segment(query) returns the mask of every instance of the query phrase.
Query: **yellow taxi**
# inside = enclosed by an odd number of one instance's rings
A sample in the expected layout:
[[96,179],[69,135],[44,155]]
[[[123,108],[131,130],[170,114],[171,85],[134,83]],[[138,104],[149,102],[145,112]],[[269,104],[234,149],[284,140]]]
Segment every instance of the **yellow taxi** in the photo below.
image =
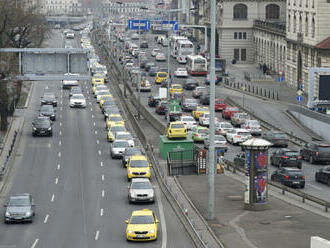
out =
[[109,93],[108,95],[104,95],[100,97],[100,99],[99,104],[101,108],[102,108],[104,101],[108,100],[112,100],[113,99],[111,94]]
[[103,75],[99,74],[95,74],[92,78],[92,85],[99,84],[103,84],[105,83],[105,79],[104,79]]
[[115,137],[115,133],[118,132],[125,132],[127,131],[125,126],[121,123],[119,124],[115,124],[110,127],[107,133],[107,139],[109,142],[113,142]]
[[176,92],[181,93],[185,92],[184,91],[183,88],[181,84],[172,84],[170,88],[170,90],[169,90],[171,95]]
[[133,211],[131,217],[127,220],[124,222],[127,224],[126,231],[126,236],[127,240],[132,241],[149,241],[156,240],[157,238],[158,225],[159,221],[157,217],[155,215],[152,210],[146,209],[142,209],[144,210],[139,210]]
[[148,163],[147,158],[143,155],[134,155],[132,156],[131,156],[127,164],[127,176],[128,180],[131,180],[133,178],[139,178],[144,177],[149,178],[151,177],[151,173],[150,169],[151,165]]
[[207,107],[201,106],[199,106],[195,109],[197,110],[192,111],[192,116],[197,120],[199,120],[199,117],[204,113],[209,113],[209,108]]
[[166,72],[157,72],[155,80],[155,83],[160,84],[161,84],[163,80],[167,80],[168,78],[168,73]]
[[167,134],[168,139],[181,138],[186,138],[187,136],[187,130],[183,122],[179,121],[174,121],[176,122],[170,122],[167,127],[166,132],[166,136]]
[[108,116],[106,120],[106,126],[108,130],[109,130],[112,125],[125,125],[125,121],[123,119],[120,114],[112,114]]

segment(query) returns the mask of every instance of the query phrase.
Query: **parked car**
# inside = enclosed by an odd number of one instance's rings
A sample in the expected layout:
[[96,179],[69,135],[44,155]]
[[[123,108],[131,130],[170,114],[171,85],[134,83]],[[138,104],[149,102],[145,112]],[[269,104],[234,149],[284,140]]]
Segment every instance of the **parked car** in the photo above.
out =
[[[152,86],[150,82],[148,81],[150,80],[144,79],[141,82],[140,87],[140,91],[143,92],[151,92]],[[137,85],[136,88],[137,91],[139,91],[139,85]]]
[[192,116],[186,116],[184,115],[180,117],[180,122],[181,120],[184,124],[187,130],[191,130],[193,128],[191,127],[197,126],[197,122],[195,120]]
[[235,113],[236,113],[240,112],[239,108],[235,107],[233,107],[227,106],[222,112],[222,117],[225,119],[231,119],[232,115]]
[[46,92],[41,98],[41,105],[53,105],[55,108],[57,105],[57,100],[55,94],[51,92]]
[[33,221],[35,214],[35,206],[34,201],[31,194],[23,193],[25,194],[19,194],[10,196],[8,201],[5,205],[6,208],[5,213],[4,222],[6,223],[19,222],[33,222]]
[[[216,76],[215,79],[215,85],[218,85],[221,81],[222,83],[222,77],[220,77]],[[207,74],[205,81],[205,84],[208,85],[210,84],[210,74]]]
[[190,112],[196,110],[196,109],[198,105],[197,101],[195,100],[197,99],[189,98],[182,98],[181,105],[182,110],[185,112]]
[[210,103],[210,93],[206,91],[204,92],[200,95],[200,104],[205,105],[209,105]]
[[126,166],[128,162],[130,157],[136,155],[143,155],[141,149],[137,147],[129,147],[127,148],[126,148],[123,155],[122,160],[123,167],[127,167]]
[[158,48],[154,48],[151,53],[152,58],[153,57],[156,57],[157,54],[161,52],[162,51]]
[[215,99],[215,111],[223,111],[226,107],[227,106],[224,99],[220,99],[219,98]]
[[329,187],[330,185],[330,166],[326,166],[318,170],[315,174],[315,180],[318,182],[324,183],[328,185]]
[[151,67],[150,66],[149,75],[149,76],[154,77],[155,77],[158,71],[159,71],[159,67],[155,66]]
[[195,79],[191,79],[189,78],[184,82],[183,87],[184,89],[189,90],[193,90],[199,85],[197,81]]
[[204,142],[205,139],[209,137],[209,129],[207,127],[197,126],[196,127],[192,127],[190,134],[191,134],[191,138],[192,138],[194,142]]
[[127,140],[114,140],[111,146],[110,152],[111,158],[117,158],[121,159],[126,148],[131,146]]
[[238,129],[240,128],[236,129],[228,130],[227,133],[226,137],[228,142],[234,145],[239,145],[252,137],[251,133],[248,130],[244,129]]
[[177,77],[188,77],[188,73],[186,69],[184,68],[177,68],[175,72],[174,71],[174,76]]
[[50,120],[55,121],[56,119],[56,115],[55,111],[56,112],[53,106],[51,105],[42,105],[39,111],[39,116],[45,116],[50,118]]
[[292,168],[288,168],[284,167],[274,171],[271,176],[271,180],[274,181],[279,182],[282,184],[286,186],[304,188],[305,186],[305,177],[303,173],[300,169]]
[[[198,122],[199,120],[199,125],[204,126],[209,126],[210,122],[210,114],[209,112],[205,112],[201,115],[200,115],[199,119]],[[215,122],[218,122],[219,121],[217,117],[215,117]]]
[[198,86],[198,88],[197,86],[193,92],[193,96],[194,98],[198,98],[204,93],[202,92],[207,92],[207,88],[202,86]]
[[262,135],[262,129],[260,124],[258,120],[246,120],[241,126],[241,128],[243,128],[249,131],[250,131],[251,134],[255,136],[259,136]]
[[140,48],[148,48],[148,42],[146,41],[141,41],[140,44]]
[[[218,149],[220,148],[223,152],[227,152],[228,148],[228,145],[225,137],[221,135],[215,135],[214,138],[214,143],[216,148]],[[210,143],[209,138],[208,136],[204,141],[204,147],[208,149]]]
[[166,112],[168,107],[167,101],[161,101],[156,105],[156,109],[155,112],[160,115],[165,115]]
[[52,122],[51,122],[49,117],[43,117],[39,116],[34,119],[32,123],[32,136],[51,136],[53,135],[52,128]]
[[243,124],[246,121],[250,119],[250,117],[247,113],[241,112],[237,113],[236,113],[232,115],[231,120],[231,124],[235,127],[240,127],[242,123]]
[[271,131],[273,132],[268,132],[263,134],[262,137],[263,139],[267,140],[273,144],[273,147],[288,147],[288,137],[286,133],[279,131]]
[[174,139],[181,138],[185,139],[187,136],[187,130],[183,122],[179,121],[175,121],[173,122],[169,122],[167,126],[166,133],[168,139]]
[[124,140],[128,141],[130,147],[134,147],[135,145],[135,144],[134,140],[132,136],[129,132],[125,131],[120,131],[115,133],[115,140]]
[[303,159],[310,162],[311,164],[320,163],[329,163],[330,161],[330,144],[326,144],[315,142],[311,142],[306,144],[305,145],[301,150],[300,152],[301,154]]
[[232,123],[226,122],[217,122],[215,125],[215,130],[216,134],[220,134],[224,136],[226,136],[228,131],[234,129],[232,125],[230,124]]
[[153,62],[147,62],[145,65],[144,69],[148,72],[148,70],[149,72],[151,67],[155,67],[155,63]]
[[276,150],[271,156],[270,159],[271,166],[272,165],[279,167],[296,167],[300,169],[302,168],[302,157],[299,152],[300,151],[293,150],[286,148]]
[[154,202],[155,197],[154,195],[154,191],[153,187],[148,178],[133,178],[128,189],[128,199],[130,203],[135,202]]

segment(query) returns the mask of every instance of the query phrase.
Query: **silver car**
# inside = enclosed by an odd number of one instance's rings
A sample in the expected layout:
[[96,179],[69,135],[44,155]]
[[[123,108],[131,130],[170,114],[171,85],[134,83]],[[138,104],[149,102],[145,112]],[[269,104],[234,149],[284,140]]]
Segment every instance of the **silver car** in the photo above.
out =
[[128,199],[130,203],[133,202],[154,202],[154,191],[153,187],[148,178],[133,178],[129,187],[128,194]]
[[116,140],[111,144],[110,155],[111,153],[111,158],[122,158],[124,152],[127,147],[130,147],[130,145],[128,141],[126,140]]
[[128,141],[130,147],[134,147],[135,146],[133,137],[132,136],[129,132],[121,131],[115,133],[115,140],[124,140]]
[[6,209],[5,213],[5,217],[4,219],[5,223],[18,222],[32,222],[35,215],[35,207],[33,199],[31,195],[26,193],[25,194],[21,194],[12,196],[11,195],[7,204],[5,204]]

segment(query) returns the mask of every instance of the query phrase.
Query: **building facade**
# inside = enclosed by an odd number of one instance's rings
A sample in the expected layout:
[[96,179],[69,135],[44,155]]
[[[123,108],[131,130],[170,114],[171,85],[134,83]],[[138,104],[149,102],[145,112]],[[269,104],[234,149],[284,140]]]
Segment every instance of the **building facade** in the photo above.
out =
[[43,13],[47,15],[77,15],[81,13],[82,9],[81,1],[79,0],[43,0],[43,4],[42,10],[43,8]]

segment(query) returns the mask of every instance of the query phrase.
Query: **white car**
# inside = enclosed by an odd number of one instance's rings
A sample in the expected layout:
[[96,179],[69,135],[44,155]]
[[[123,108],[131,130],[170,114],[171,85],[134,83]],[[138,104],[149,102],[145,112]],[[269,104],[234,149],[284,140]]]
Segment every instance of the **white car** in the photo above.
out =
[[[220,147],[224,152],[227,152],[228,148],[228,145],[226,139],[223,135],[215,135],[214,138],[214,143],[216,147]],[[209,138],[206,138],[204,141],[204,147],[207,148],[209,147]]]
[[[152,85],[151,84],[149,81],[150,80],[145,79],[141,81],[140,89],[141,93],[142,91],[145,92],[151,92]],[[137,85],[136,90],[138,91],[139,89],[139,87],[138,89],[139,85]]]
[[134,67],[134,63],[126,63],[124,67],[125,70],[129,70]]
[[195,125],[195,127],[197,126],[197,122],[195,120],[192,116],[181,116],[180,119],[181,122],[183,122],[187,130],[191,130],[193,126],[194,127]]
[[156,57],[157,54],[161,52],[161,50],[157,48],[156,48],[152,50],[151,55],[152,57]]
[[258,120],[248,120],[246,121],[245,122],[245,123],[241,125],[241,128],[248,130],[252,135],[258,135],[258,136],[262,134],[262,129],[260,124]]
[[115,133],[115,140],[126,140],[129,144],[130,147],[134,147],[135,145],[134,140],[132,136],[129,132],[124,132],[120,131]]
[[86,100],[83,94],[75,94],[70,97],[70,106],[71,108],[75,107],[79,107],[84,108],[86,107]]
[[241,129],[241,128],[239,129],[234,129],[227,131],[227,140],[228,142],[234,144],[232,145],[237,145],[251,138],[253,138],[252,137],[251,133],[247,130],[245,129]]
[[102,85],[97,85],[95,89],[94,95],[95,93],[95,99],[96,97],[97,96],[99,92],[106,91],[107,90],[108,91],[110,90],[106,87],[108,86]]
[[155,61],[166,61],[166,57],[164,53],[159,53],[157,54],[155,59],[157,60]]
[[68,39],[74,39],[75,35],[74,33],[69,31],[69,33],[68,31],[65,35],[67,40]]
[[221,135],[226,136],[228,131],[234,129],[231,123],[227,122],[217,122],[215,126],[216,134],[220,134]]
[[79,84],[77,80],[63,80],[62,83],[62,88],[65,89],[69,89],[74,86],[79,86]]
[[177,69],[174,73],[175,76],[178,77],[188,77],[188,73],[186,69],[184,68],[177,68]]
[[[209,113],[203,113],[199,118],[199,124],[202,126],[209,126],[210,122],[209,123],[210,115]],[[219,121],[217,117],[215,117],[215,123],[217,123]]]

